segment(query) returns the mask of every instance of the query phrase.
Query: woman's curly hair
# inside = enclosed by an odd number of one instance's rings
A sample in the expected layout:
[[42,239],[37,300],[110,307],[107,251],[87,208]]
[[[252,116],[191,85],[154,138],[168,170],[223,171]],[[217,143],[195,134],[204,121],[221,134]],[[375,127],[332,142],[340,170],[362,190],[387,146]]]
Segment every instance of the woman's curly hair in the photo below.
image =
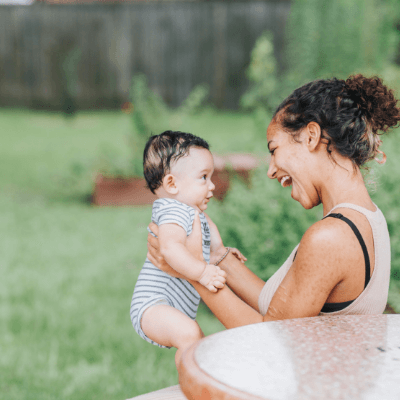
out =
[[274,116],[284,128],[295,137],[310,122],[316,122],[320,125],[323,137],[327,144],[327,150],[330,154],[333,146],[338,153],[351,159],[355,165],[360,166],[377,157],[378,153],[382,153],[384,163],[386,156],[378,149],[381,143],[380,135],[387,132],[389,128],[398,126],[400,119],[400,110],[392,90],[388,89],[379,77],[368,78],[359,74],[350,77],[346,80],[340,80],[335,78],[310,82],[297,89],[279,105]]

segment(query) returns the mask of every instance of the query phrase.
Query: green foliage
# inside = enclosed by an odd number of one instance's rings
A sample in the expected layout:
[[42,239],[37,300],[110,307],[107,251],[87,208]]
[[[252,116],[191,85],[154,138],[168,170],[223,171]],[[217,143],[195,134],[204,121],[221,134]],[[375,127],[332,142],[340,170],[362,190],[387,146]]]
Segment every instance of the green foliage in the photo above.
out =
[[393,60],[398,38],[393,19],[393,2],[389,0],[378,1],[374,0],[293,0],[289,21],[287,61],[288,71],[294,84],[298,85],[314,79],[335,76],[339,78],[345,78],[353,73],[363,71],[373,73],[380,73],[387,64]]
[[205,84],[200,84],[195,87],[190,93],[187,98],[183,101],[182,105],[178,108],[177,112],[186,115],[193,115],[201,111],[209,95],[209,87]]
[[283,263],[300,240],[306,230],[322,216],[322,210],[318,207],[307,211],[290,197],[290,188],[282,188],[277,181],[268,179],[265,166],[255,171],[252,178],[252,184],[250,190],[240,179],[235,182],[223,203],[217,204],[210,208],[210,215],[218,227],[224,242],[228,246],[237,247],[248,259],[246,265],[262,279],[267,280]]
[[391,242],[391,278],[400,284],[400,233],[399,229],[400,223],[399,195],[400,179],[400,160],[398,156],[400,151],[399,134],[399,129],[383,140],[383,144],[382,149],[387,156],[387,162],[383,165],[379,165],[371,161],[372,167],[372,174],[374,175],[375,189],[371,194],[372,199],[381,209],[385,216],[388,226]]
[[182,125],[186,123],[191,116],[202,111],[209,94],[209,88],[205,85],[197,85],[184,101],[180,107],[172,109],[165,104],[161,97],[150,89],[145,75],[140,74],[133,77],[130,94],[133,110],[131,114],[132,120],[132,131],[129,137],[129,146],[131,150],[131,157],[127,160],[122,160],[113,156],[114,150],[104,148],[101,161],[101,166],[102,170],[105,174],[121,176],[143,176],[143,150],[148,139],[152,135],[158,134],[166,130],[180,130]]
[[151,135],[159,133],[163,131],[170,112],[159,95],[150,90],[147,83],[147,79],[145,75],[137,75],[133,79],[130,93],[133,110],[132,116],[133,130],[130,140],[130,144],[132,151],[132,171],[133,175],[139,176],[143,175],[142,159],[143,151],[146,141]]
[[335,77],[345,79],[351,74],[362,73],[368,76],[377,74],[383,77],[391,87],[400,90],[400,69],[394,63],[400,36],[395,24],[400,18],[399,0],[336,0],[292,0],[291,11],[288,22],[287,37],[287,46],[285,54],[285,68],[278,74],[272,46],[272,36],[267,31],[258,39],[251,55],[251,62],[247,72],[250,83],[249,89],[242,97],[241,104],[244,108],[254,110],[264,109],[266,113],[271,113],[281,101],[295,89],[305,83],[317,79]]
[[396,313],[400,313],[400,282],[397,280],[392,280],[390,284],[388,302],[395,311]]
[[251,54],[251,62],[247,72],[247,76],[251,84],[250,88],[242,97],[240,101],[242,107],[246,109],[255,109],[264,108],[272,112],[280,99],[278,94],[279,89],[277,75],[277,64],[275,59],[272,38],[272,34],[266,31],[258,39]]

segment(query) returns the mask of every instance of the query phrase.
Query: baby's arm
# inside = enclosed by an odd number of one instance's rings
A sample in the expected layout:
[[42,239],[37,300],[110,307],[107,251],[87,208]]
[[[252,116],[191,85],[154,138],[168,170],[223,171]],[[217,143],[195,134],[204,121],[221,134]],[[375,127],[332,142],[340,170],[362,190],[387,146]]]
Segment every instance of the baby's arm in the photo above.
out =
[[160,246],[160,252],[170,266],[189,279],[197,281],[211,291],[216,292],[218,288],[222,288],[225,281],[223,274],[219,267],[197,259],[186,249],[186,232],[182,227],[176,224],[168,223],[160,225],[158,234]]

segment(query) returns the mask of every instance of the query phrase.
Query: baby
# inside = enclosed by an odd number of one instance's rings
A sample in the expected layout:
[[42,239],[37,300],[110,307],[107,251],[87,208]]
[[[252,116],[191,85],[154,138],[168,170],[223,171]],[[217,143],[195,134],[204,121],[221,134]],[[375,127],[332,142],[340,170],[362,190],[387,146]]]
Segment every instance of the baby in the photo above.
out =
[[[149,189],[159,197],[153,204],[152,221],[160,227],[158,235],[161,253],[170,266],[187,278],[197,281],[214,293],[225,284],[225,274],[216,265],[210,264],[210,229],[204,212],[216,186],[210,181],[214,170],[213,158],[206,141],[189,133],[166,131],[149,139],[144,150],[144,175]],[[130,309],[131,320],[136,331],[146,341],[163,348],[177,347],[175,360],[178,367],[182,352],[193,343],[204,336],[195,319],[200,299],[199,295],[192,285],[185,280],[172,277],[159,269],[146,259],[135,286]],[[199,214],[202,233],[202,245],[204,261],[197,260],[186,248],[186,238],[191,233],[196,210]],[[245,259],[237,249],[231,250],[241,261]]]

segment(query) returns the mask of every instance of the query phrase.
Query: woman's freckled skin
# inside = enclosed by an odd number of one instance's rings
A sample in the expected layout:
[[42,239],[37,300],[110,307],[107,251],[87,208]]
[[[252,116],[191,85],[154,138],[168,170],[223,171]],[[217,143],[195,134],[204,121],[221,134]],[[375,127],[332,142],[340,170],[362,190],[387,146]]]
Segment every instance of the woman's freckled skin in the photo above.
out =
[[269,144],[269,148],[272,153],[268,173],[268,177],[272,179],[283,177],[285,175],[289,175],[292,181],[292,188],[291,195],[293,199],[299,201],[305,209],[309,209],[321,203],[320,191],[316,184],[316,180],[314,174],[312,173],[313,169],[310,165],[314,161],[307,148],[304,135],[301,134],[296,140],[288,133],[284,131],[277,121],[272,121],[267,130],[267,139]]

